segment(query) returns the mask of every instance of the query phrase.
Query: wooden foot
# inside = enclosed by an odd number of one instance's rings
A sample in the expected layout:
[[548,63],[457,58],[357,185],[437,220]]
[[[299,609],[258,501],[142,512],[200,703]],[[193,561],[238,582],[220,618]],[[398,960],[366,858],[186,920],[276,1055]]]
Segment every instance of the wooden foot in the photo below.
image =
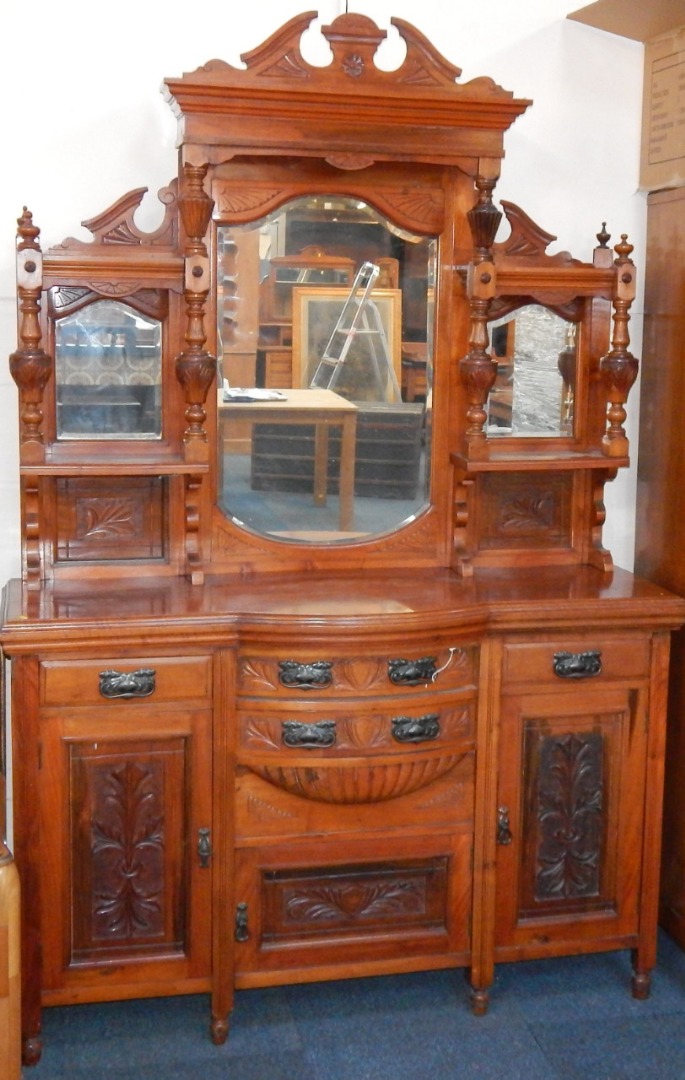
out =
[[489,991],[485,989],[480,989],[472,988],[470,1000],[472,1013],[476,1016],[482,1016],[487,1013],[489,1005]]
[[632,978],[631,986],[632,996],[636,999],[641,1000],[645,1000],[649,997],[651,989],[651,972],[640,972],[634,971]]
[[28,1035],[23,1038],[22,1045],[22,1063],[26,1066],[32,1066],[37,1065],[41,1058],[42,1052],[42,1037],[40,1033],[35,1035]]
[[212,1042],[216,1045],[221,1045],[226,1042],[229,1032],[229,1021],[228,1017],[219,1017],[221,1018],[212,1017],[210,1028],[210,1034]]

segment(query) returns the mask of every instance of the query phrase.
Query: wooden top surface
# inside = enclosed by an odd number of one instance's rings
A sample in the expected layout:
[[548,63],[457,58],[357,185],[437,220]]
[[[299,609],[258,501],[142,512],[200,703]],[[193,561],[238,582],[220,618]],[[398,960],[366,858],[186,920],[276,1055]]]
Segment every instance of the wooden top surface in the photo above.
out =
[[471,579],[462,579],[447,570],[404,573],[267,574],[256,577],[210,578],[201,587],[179,578],[131,579],[129,586],[104,582],[48,586],[40,591],[27,591],[17,579],[6,586],[0,639],[7,653],[98,645],[109,649],[137,640],[142,648],[226,643],[253,633],[276,639],[311,641],[330,632],[342,639],[368,635],[406,636],[410,632],[428,633],[443,630],[475,634],[524,630],[545,633],[556,628],[572,629],[577,635],[588,627],[675,629],[685,621],[685,600],[620,569],[607,576],[591,568],[539,568],[533,571],[477,571]]

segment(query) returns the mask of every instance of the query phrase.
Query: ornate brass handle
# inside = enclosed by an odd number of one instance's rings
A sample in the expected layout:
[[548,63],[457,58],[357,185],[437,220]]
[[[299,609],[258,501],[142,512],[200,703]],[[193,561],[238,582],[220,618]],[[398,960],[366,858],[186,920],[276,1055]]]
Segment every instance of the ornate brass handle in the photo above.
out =
[[116,670],[106,670],[99,673],[99,690],[101,695],[107,698],[136,698],[149,696],[154,692],[156,672],[154,669],[139,669],[133,672],[120,672]]
[[331,747],[336,743],[336,725],[334,720],[324,720],[310,723],[291,720],[282,722],[282,740],[284,745],[290,748],[309,749],[317,749]]
[[440,723],[438,714],[427,714],[419,717],[399,716],[392,719],[392,738],[401,743],[417,743],[436,739],[440,733]]
[[407,685],[412,686],[432,682],[436,673],[436,657],[426,657],[410,660],[398,658],[388,660],[388,675],[391,682],[396,685]]
[[328,661],[317,661],[306,663],[290,660],[279,661],[279,677],[281,684],[288,688],[307,689],[324,689],[332,684],[332,663]]
[[581,653],[561,652],[555,653],[553,659],[553,670],[557,676],[563,678],[578,679],[592,677],[600,674],[602,669],[601,656],[601,650],[589,650]]

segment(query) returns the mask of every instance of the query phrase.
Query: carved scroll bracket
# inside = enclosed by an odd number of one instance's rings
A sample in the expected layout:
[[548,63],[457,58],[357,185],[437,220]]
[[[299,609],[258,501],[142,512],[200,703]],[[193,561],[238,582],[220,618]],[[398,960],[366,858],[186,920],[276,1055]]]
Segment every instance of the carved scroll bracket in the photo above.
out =
[[40,299],[42,287],[42,254],[38,242],[39,230],[33,223],[32,214],[24,207],[22,215],[18,220],[17,280],[20,305],[19,347],[10,357],[10,371],[20,393],[20,437],[22,463],[37,463],[44,460],[43,412],[41,408],[45,386],[52,372],[52,358],[41,348]]
[[635,268],[630,256],[634,247],[627,242],[627,234],[622,234],[621,241],[614,249],[617,255],[615,262],[616,280],[613,301],[614,306],[612,348],[600,361],[600,370],[604,383],[609,406],[607,412],[607,429],[602,442],[603,453],[609,457],[623,457],[628,455],[629,444],[624,428],[626,417],[625,405],[631,388],[637,378],[639,362],[628,350],[630,341],[628,329],[630,307],[635,296]]
[[467,215],[474,245],[474,258],[469,268],[467,287],[470,304],[470,326],[469,351],[460,364],[461,379],[467,394],[467,425],[465,433],[465,453],[471,460],[485,460],[488,455],[488,446],[484,428],[487,417],[485,404],[496,377],[496,365],[488,351],[489,340],[487,326],[491,304],[496,292],[496,273],[492,255],[494,241],[502,215],[492,202],[492,192],[496,180],[480,175],[476,181],[479,199]]

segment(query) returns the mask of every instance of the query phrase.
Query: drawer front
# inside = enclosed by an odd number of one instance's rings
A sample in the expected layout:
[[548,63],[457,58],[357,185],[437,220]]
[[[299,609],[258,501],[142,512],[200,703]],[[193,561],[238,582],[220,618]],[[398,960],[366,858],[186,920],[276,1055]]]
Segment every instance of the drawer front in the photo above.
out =
[[305,653],[293,650],[286,655],[251,654],[241,656],[238,674],[238,694],[252,696],[282,696],[292,698],[296,695],[333,697],[367,695],[386,695],[401,690],[410,693],[468,688],[475,684],[477,665],[477,648],[472,645],[448,646],[432,646],[421,650],[401,651],[385,654],[337,656],[323,648]]
[[650,656],[650,641],[648,637],[604,638],[599,632],[596,636],[556,640],[551,642],[511,642],[504,646],[503,682],[505,686],[531,684],[548,688],[552,686],[572,686],[577,683],[600,682],[617,679],[626,680],[642,679],[649,674]]
[[41,701],[44,706],[75,705],[99,705],[124,701],[145,700],[153,704],[184,700],[206,699],[211,697],[211,656],[177,657],[111,658],[80,660],[46,661],[40,665]]
[[242,711],[239,716],[239,744],[241,756],[254,754],[276,756],[284,766],[294,758],[310,760],[394,755],[442,748],[464,750],[472,747],[474,735],[474,702],[467,700],[448,705],[432,703],[423,708],[405,707],[404,701],[396,701],[393,708],[385,710],[366,709],[297,711],[284,708]]

